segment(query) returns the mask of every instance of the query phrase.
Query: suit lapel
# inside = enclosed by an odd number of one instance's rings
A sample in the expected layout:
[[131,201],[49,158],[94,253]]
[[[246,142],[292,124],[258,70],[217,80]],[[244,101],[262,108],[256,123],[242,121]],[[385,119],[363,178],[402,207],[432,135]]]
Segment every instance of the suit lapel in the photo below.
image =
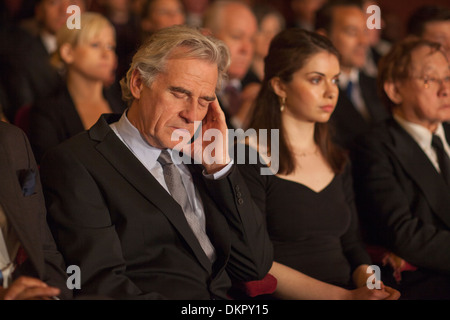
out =
[[64,116],[64,124],[68,127],[67,131],[72,133],[76,133],[84,131],[85,129],[79,114],[77,110],[73,100],[66,86],[61,92],[59,100],[61,107],[65,109]]
[[393,139],[394,144],[393,151],[397,156],[405,170],[420,188],[427,199],[432,209],[441,220],[450,227],[450,201],[448,200],[450,196],[450,187],[445,184],[444,180],[440,178],[439,174],[431,163],[426,155],[418,145],[393,119],[393,125],[389,129]]
[[[35,244],[39,244],[39,240],[34,238],[36,234],[35,230],[30,230],[27,226],[31,225],[36,228],[40,228],[40,226],[36,226],[35,214],[29,209],[39,211],[39,208],[32,208],[25,206],[26,199],[22,194],[17,175],[13,169],[15,167],[8,161],[13,160],[2,155],[0,158],[1,177],[0,190],[0,204],[8,221],[15,230],[21,244],[38,272],[42,273],[41,265],[38,261],[43,261],[43,257],[41,253],[41,248],[35,249]],[[4,154],[9,154],[9,151],[3,150]]]
[[189,245],[200,262],[206,269],[211,270],[211,264],[199,243],[188,223],[181,208],[145,167],[122,142],[108,125],[120,118],[108,115],[102,117],[89,132],[92,139],[99,141],[96,148],[111,165],[145,198],[159,208],[186,241]]

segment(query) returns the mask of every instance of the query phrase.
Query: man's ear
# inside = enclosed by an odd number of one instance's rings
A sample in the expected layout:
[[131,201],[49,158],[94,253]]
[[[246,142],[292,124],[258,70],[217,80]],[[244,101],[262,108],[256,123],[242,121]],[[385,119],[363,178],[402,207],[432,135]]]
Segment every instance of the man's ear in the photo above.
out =
[[286,98],[285,84],[282,81],[279,77],[273,77],[270,81],[271,86],[276,95],[281,98]]
[[61,58],[66,64],[70,64],[73,62],[74,58],[73,47],[68,43],[64,43],[59,49],[59,53],[61,57]]
[[132,94],[135,99],[139,99],[143,88],[144,84],[142,77],[139,71],[140,70],[134,69],[131,76],[130,81],[130,90]]
[[403,99],[403,98],[398,89],[398,87],[397,83],[390,81],[384,83],[383,87],[386,94],[393,103],[397,104],[397,105],[402,103]]

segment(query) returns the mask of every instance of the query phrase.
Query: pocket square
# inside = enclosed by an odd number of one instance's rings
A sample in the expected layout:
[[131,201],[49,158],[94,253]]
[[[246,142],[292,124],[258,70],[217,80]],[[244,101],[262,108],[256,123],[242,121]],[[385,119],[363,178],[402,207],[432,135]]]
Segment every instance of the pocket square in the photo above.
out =
[[28,196],[33,194],[35,190],[36,180],[36,173],[34,170],[30,169],[24,169],[19,171],[19,180],[22,190],[22,192],[24,196]]

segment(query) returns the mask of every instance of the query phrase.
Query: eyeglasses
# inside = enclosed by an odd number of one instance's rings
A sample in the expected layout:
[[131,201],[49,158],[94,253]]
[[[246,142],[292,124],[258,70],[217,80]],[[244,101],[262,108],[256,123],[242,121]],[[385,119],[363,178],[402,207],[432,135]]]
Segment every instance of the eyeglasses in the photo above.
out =
[[443,78],[438,78],[431,76],[417,77],[417,79],[422,80],[425,88],[437,89],[442,87],[442,85],[449,85],[450,83],[450,75]]

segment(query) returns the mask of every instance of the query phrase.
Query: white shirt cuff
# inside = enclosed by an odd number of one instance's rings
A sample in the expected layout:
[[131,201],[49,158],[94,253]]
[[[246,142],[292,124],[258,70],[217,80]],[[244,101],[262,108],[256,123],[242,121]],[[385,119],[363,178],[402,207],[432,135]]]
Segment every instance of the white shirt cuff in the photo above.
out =
[[205,178],[213,180],[217,180],[225,177],[229,174],[234,163],[234,161],[232,158],[231,161],[223,168],[217,172],[212,174],[208,174],[205,170],[203,170],[203,174]]

